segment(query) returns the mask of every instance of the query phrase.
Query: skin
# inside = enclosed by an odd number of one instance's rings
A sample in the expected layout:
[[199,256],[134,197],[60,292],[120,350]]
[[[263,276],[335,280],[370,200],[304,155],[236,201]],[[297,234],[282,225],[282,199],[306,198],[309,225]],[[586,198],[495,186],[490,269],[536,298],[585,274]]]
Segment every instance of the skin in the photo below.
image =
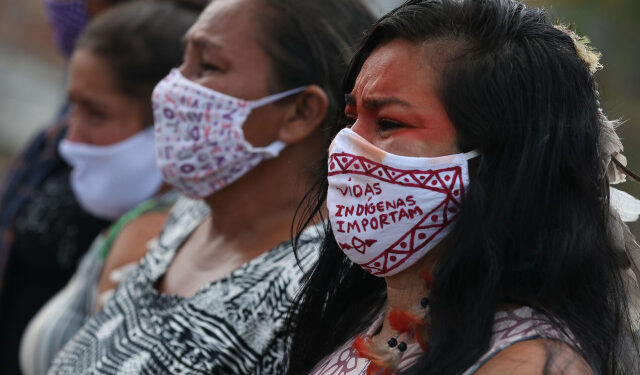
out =
[[86,50],[78,50],[73,53],[70,63],[69,71],[68,94],[71,105],[69,121],[69,127],[66,138],[70,141],[100,146],[110,145],[125,140],[145,128],[144,114],[149,102],[147,102],[124,95],[118,91],[114,84],[115,78],[112,70],[104,59]]
[[[397,39],[378,47],[365,62],[356,80],[353,90],[348,96],[348,102],[345,111],[353,130],[375,146],[387,152],[403,156],[424,157],[435,157],[458,153],[455,128],[448,116],[437,94],[438,72],[429,58],[431,49],[428,44],[417,45],[402,39]],[[432,269],[439,255],[443,251],[441,243],[411,267],[393,276],[385,277],[387,288],[387,303],[385,307],[385,320],[379,333],[373,337],[374,342],[384,346],[388,338],[399,335],[387,323],[390,310],[395,307],[405,310],[411,309],[429,292],[420,276],[421,270]],[[476,374],[541,374],[547,361],[549,340],[532,340],[516,344],[503,351],[485,364]],[[550,374],[592,374],[591,370],[577,353],[563,343],[553,343],[557,351],[557,359],[550,369]]]
[[[298,203],[309,186],[311,177],[303,172],[322,152],[322,138],[320,126],[327,112],[328,100],[323,90],[316,86],[309,86],[301,93],[279,102],[256,109],[251,113],[243,127],[246,139],[255,146],[264,146],[278,139],[288,144],[278,157],[264,161],[237,181],[204,199],[211,209],[211,214],[191,235],[179,250],[166,273],[157,286],[162,293],[191,296],[202,286],[224,277],[243,264],[289,239],[291,221]],[[185,77],[201,85],[239,98],[252,100],[273,94],[269,89],[269,82],[273,82],[271,60],[258,43],[257,37],[262,32],[256,18],[261,13],[253,0],[218,0],[209,5],[185,37],[187,44],[184,61],[180,69]]]

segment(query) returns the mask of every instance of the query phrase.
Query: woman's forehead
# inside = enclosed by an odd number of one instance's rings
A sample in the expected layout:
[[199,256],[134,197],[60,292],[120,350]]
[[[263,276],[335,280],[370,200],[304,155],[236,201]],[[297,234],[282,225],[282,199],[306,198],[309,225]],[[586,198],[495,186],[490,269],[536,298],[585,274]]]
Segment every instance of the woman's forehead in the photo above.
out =
[[425,49],[420,45],[401,39],[397,39],[384,44],[375,49],[364,63],[357,77],[352,93],[355,97],[368,96],[387,96],[402,97],[406,100],[410,98],[414,101],[425,95],[435,92],[436,86],[436,73],[432,65],[426,61]]
[[230,46],[239,44],[244,45],[255,43],[258,25],[255,16],[256,12],[254,8],[258,7],[258,2],[254,0],[216,0],[211,3],[203,12],[196,22],[187,33],[186,40],[195,39],[214,42],[219,45],[223,43]]

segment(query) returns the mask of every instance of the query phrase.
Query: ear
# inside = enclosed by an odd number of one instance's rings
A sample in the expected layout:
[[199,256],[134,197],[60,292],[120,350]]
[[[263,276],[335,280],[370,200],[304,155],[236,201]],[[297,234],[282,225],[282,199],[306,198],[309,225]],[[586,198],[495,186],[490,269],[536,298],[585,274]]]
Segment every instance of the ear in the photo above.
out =
[[323,89],[315,85],[311,85],[295,97],[295,103],[291,106],[291,110],[287,112],[284,122],[278,132],[278,139],[288,144],[296,143],[306,138],[321,126],[327,114],[329,106],[329,100],[327,95]]

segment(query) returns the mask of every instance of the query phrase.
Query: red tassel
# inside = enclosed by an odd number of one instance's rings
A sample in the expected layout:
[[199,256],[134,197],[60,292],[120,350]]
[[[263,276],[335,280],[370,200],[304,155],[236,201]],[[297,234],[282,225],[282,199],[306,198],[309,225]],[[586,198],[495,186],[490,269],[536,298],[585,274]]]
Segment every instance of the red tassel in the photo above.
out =
[[352,346],[358,353],[358,357],[365,358],[370,358],[372,354],[371,350],[372,342],[371,338],[367,338],[357,335]]
[[367,375],[392,375],[395,367],[393,362],[394,358],[393,353],[387,350],[383,352],[376,349],[371,339],[366,337],[356,336],[356,337],[352,346],[357,352],[359,357],[368,359],[370,362],[367,368]]
[[392,328],[400,333],[411,334],[416,328],[424,325],[423,320],[415,315],[405,310],[393,308],[390,313],[389,317],[389,321]]
[[390,325],[393,329],[401,333],[408,335],[413,335],[423,351],[426,351],[426,342],[422,334],[425,328],[425,324],[424,320],[415,314],[404,310],[393,308],[390,313],[389,318]]

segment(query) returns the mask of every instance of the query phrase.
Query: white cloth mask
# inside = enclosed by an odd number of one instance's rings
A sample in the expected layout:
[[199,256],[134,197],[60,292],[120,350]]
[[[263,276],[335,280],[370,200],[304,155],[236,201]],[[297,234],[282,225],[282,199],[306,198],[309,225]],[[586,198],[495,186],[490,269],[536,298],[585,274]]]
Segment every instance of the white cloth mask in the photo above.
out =
[[156,86],[153,96],[157,152],[157,162],[165,181],[187,196],[194,198],[204,198],[229,185],[241,177],[265,159],[277,157],[280,152],[286,145],[282,141],[277,141],[265,147],[254,147],[244,138],[243,125],[253,109],[269,104],[304,90],[304,86],[252,101],[239,99],[210,89],[186,79],[176,68],[175,69]]
[[461,201],[469,181],[467,160],[479,155],[476,151],[433,158],[394,155],[376,147],[350,129],[342,129],[331,144],[328,165],[328,188],[327,202],[333,233],[338,244],[350,260],[356,263],[375,276],[391,276],[406,269],[423,257],[449,233],[453,221],[457,215]]
[[59,152],[63,159],[72,167],[71,176],[71,187],[79,203],[84,210],[99,218],[114,220],[138,204],[152,197],[159,189],[162,184],[162,177],[157,167],[155,157],[155,144],[153,128],[150,127],[118,143],[106,146],[98,146],[62,140],[59,146]]

